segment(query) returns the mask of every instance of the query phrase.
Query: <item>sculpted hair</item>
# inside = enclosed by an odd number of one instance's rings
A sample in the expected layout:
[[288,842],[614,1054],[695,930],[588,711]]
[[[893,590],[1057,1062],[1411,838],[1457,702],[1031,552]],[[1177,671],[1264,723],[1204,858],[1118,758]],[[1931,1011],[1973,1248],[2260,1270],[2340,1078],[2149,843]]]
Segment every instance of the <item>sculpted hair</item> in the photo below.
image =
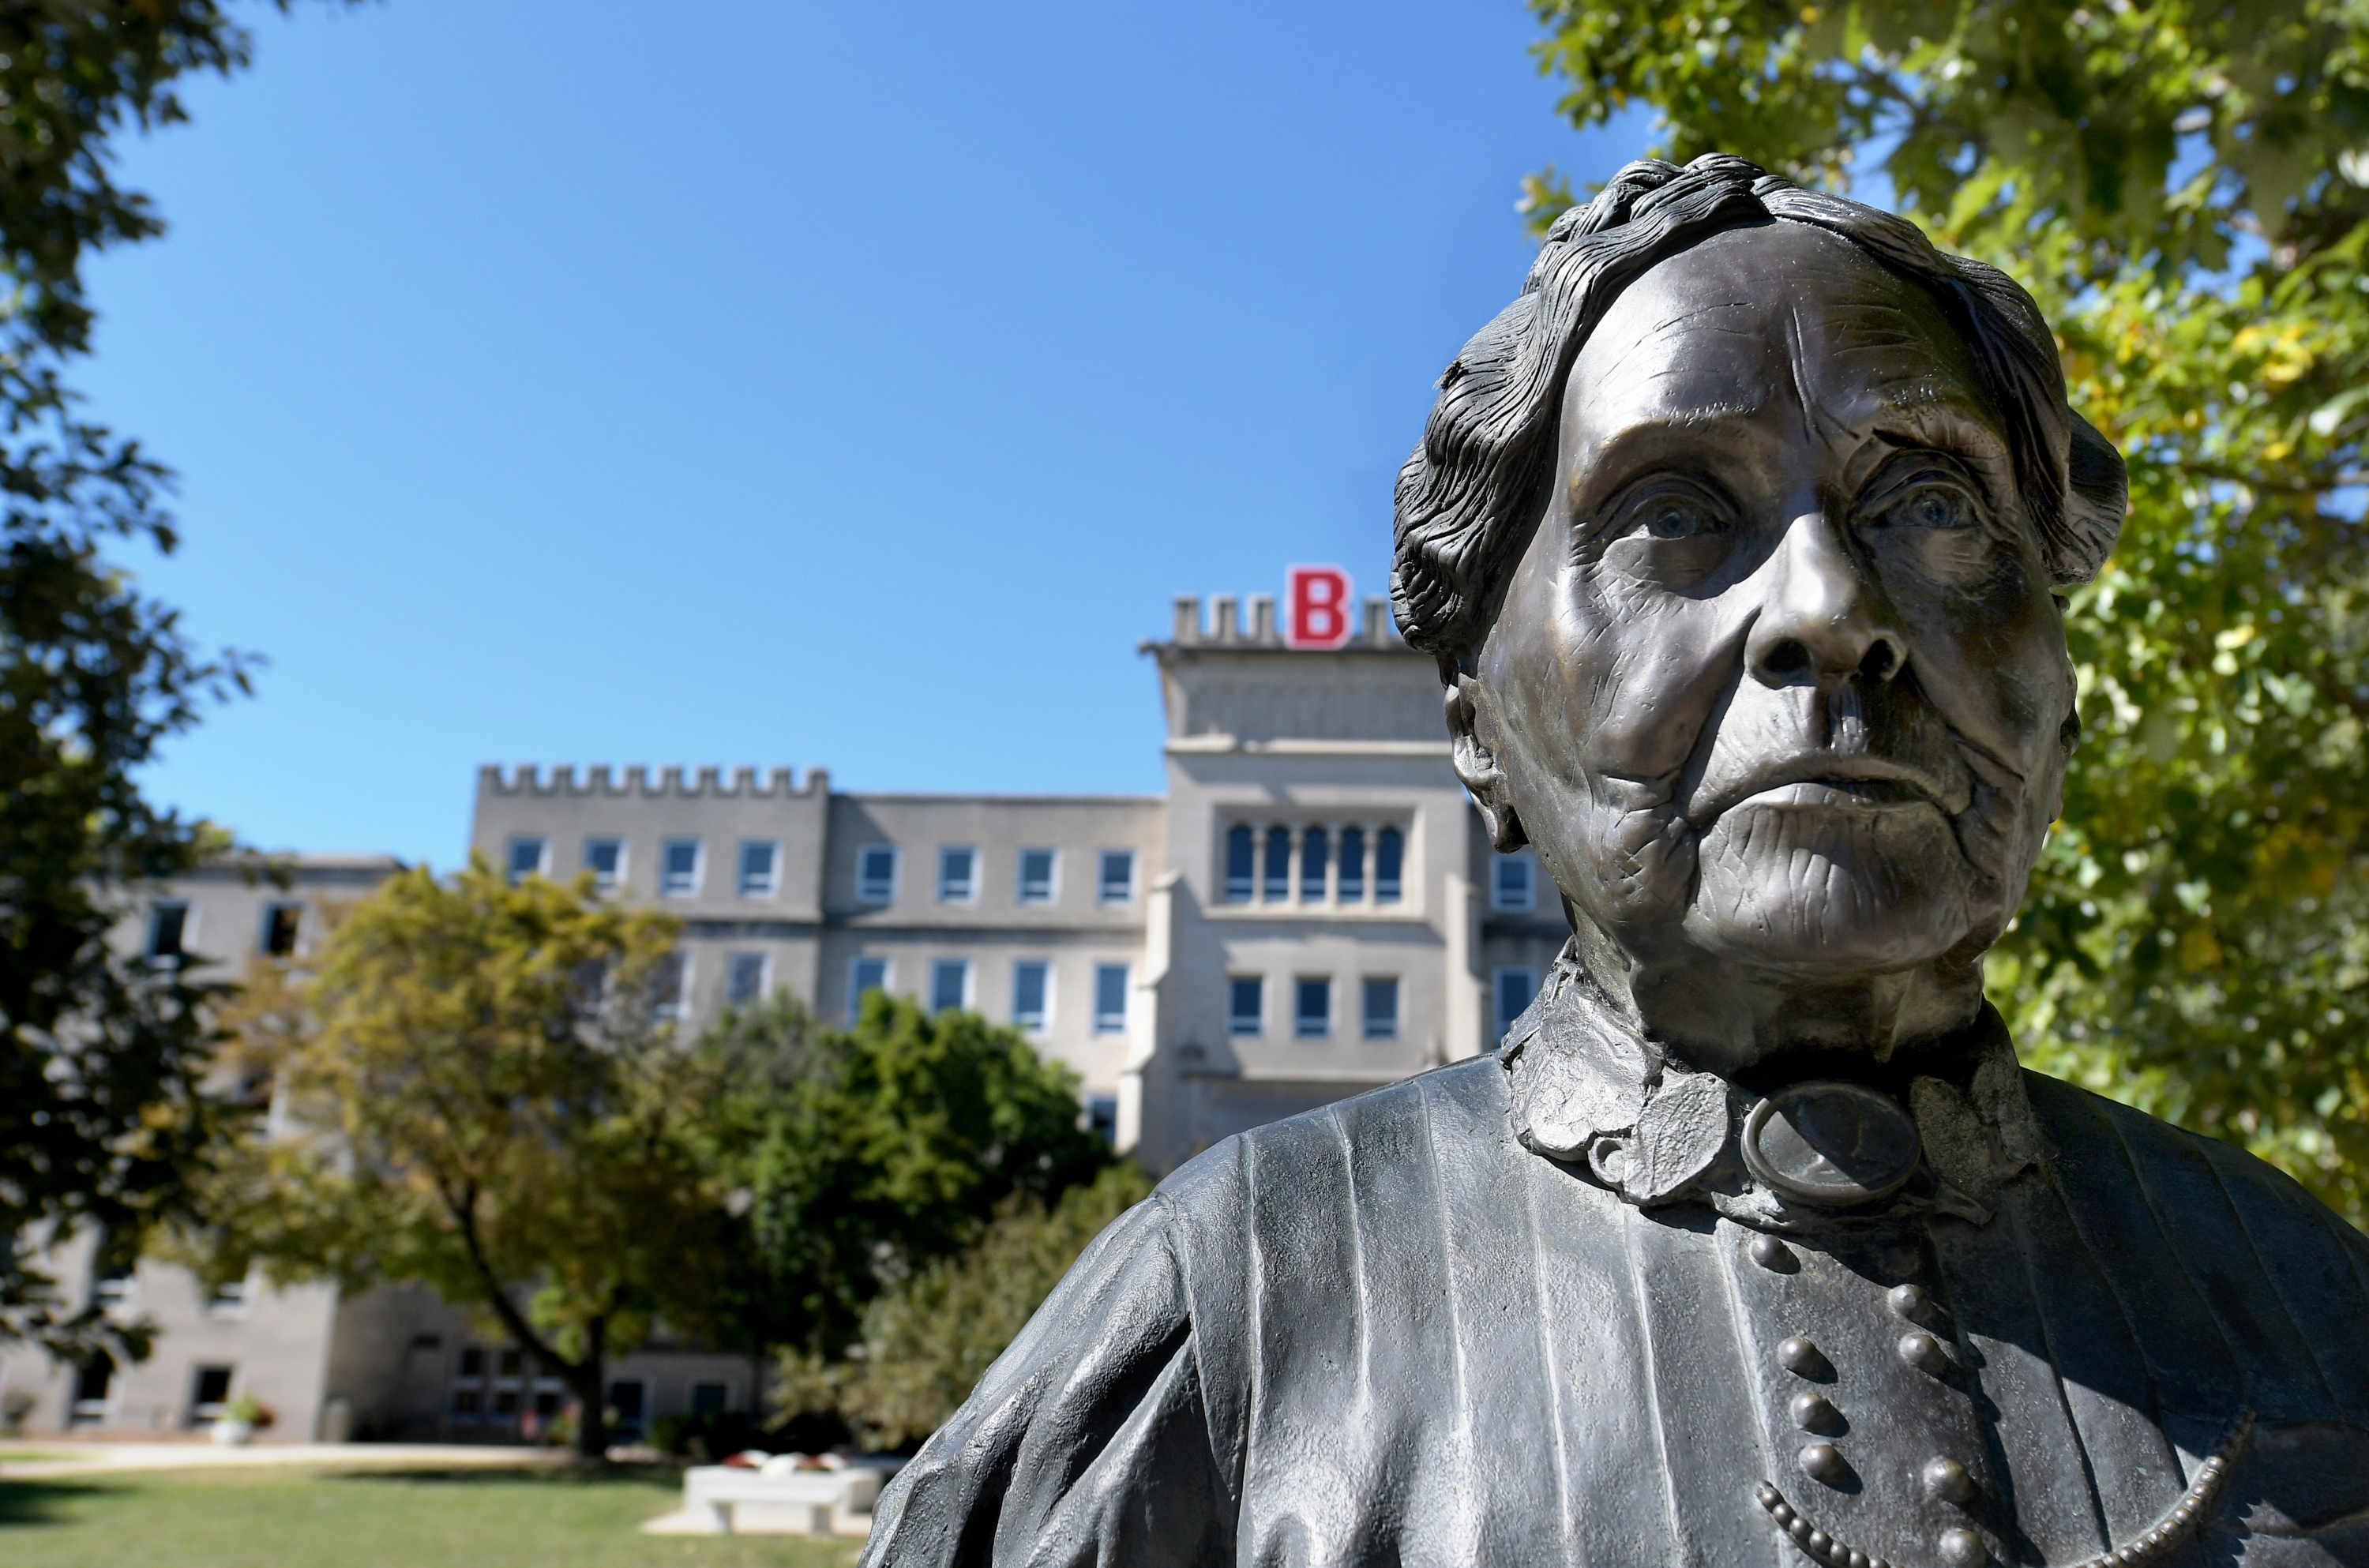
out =
[[2022,501],[2054,586],[2089,581],[2112,548],[2126,508],[2127,480],[2120,452],[2069,407],[2054,338],[2029,294],[1996,268],[1939,251],[1906,220],[1848,200],[1799,188],[1741,158],[1712,154],[1682,168],[1656,159],[1629,164],[1592,201],[1557,219],[1516,299],[1469,341],[1445,372],[1421,441],[1400,473],[1395,490],[1393,610],[1408,643],[1448,659],[1459,658],[1481,637],[1497,586],[1527,543],[1547,504],[1562,386],[1581,346],[1620,291],[1652,267],[1719,231],[1780,221],[1813,224],[1849,240],[1886,269],[1928,291],[1969,345],[2008,441]]

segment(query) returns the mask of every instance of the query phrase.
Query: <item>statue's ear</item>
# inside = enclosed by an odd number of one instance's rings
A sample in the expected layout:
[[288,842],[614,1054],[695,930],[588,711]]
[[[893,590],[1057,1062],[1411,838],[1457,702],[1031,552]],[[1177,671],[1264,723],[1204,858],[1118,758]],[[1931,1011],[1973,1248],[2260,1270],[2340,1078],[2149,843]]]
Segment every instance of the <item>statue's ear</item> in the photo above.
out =
[[1456,773],[1480,808],[1494,847],[1502,853],[1516,850],[1528,841],[1512,804],[1505,776],[1498,766],[1489,738],[1482,734],[1475,679],[1468,672],[1456,670],[1448,674],[1444,703],[1446,720],[1453,746],[1452,760]]
[[2064,538],[2052,543],[2050,566],[2056,587],[2091,581],[2116,544],[2130,507],[2126,464],[2117,446],[2076,412],[2070,416],[2071,424]]

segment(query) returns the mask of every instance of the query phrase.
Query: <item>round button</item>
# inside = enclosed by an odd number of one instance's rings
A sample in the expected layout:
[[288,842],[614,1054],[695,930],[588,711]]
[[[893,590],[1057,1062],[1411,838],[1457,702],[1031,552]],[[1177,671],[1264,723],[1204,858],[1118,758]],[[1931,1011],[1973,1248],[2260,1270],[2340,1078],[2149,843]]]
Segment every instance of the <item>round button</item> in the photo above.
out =
[[1932,1376],[1940,1377],[1950,1368],[1950,1361],[1940,1342],[1931,1333],[1918,1330],[1906,1334],[1898,1341],[1896,1349],[1899,1358],[1908,1366]]
[[1840,1429],[1842,1423],[1840,1413],[1829,1400],[1818,1393],[1803,1392],[1794,1396],[1789,1403],[1790,1413],[1796,1424],[1805,1430],[1819,1433],[1833,1433]]
[[1890,1309],[1896,1316],[1910,1322],[1921,1322],[1929,1321],[1933,1310],[1930,1296],[1922,1288],[1913,1285],[1900,1285],[1888,1292],[1887,1299]]
[[1789,1406],[1790,1413],[1796,1424],[1805,1430],[1817,1433],[1833,1433],[1839,1429],[1841,1423],[1840,1413],[1833,1403],[1823,1395],[1813,1392],[1804,1392],[1793,1396]]
[[1838,1449],[1831,1443],[1819,1442],[1805,1446],[1799,1452],[1798,1462],[1803,1472],[1813,1479],[1832,1486],[1841,1486],[1851,1475],[1850,1467]]
[[1908,1180],[1920,1158],[1920,1142],[1912,1118],[1895,1101],[1872,1090],[1842,1082],[1814,1081],[1790,1086],[1755,1106],[1746,1118],[1740,1142],[1747,1165],[1757,1178],[1788,1196],[1820,1207],[1848,1207],[1885,1197]]
[[1796,1265],[1795,1253],[1780,1240],[1774,1235],[1759,1234],[1754,1236],[1748,1247],[1750,1255],[1756,1264],[1773,1272],[1791,1272]]
[[1781,1367],[1788,1371],[1805,1378],[1822,1378],[1831,1374],[1832,1368],[1826,1357],[1812,1341],[1800,1335],[1784,1339],[1778,1347],[1777,1357]]
[[1920,1479],[1926,1494],[1933,1500],[1963,1505],[1972,1501],[1977,1490],[1965,1464],[1952,1458],[1936,1457],[1921,1467]]
[[1954,1527],[1941,1533],[1937,1541],[1938,1553],[1948,1568],[1981,1568],[1988,1560],[1988,1551],[1980,1537],[1971,1530]]

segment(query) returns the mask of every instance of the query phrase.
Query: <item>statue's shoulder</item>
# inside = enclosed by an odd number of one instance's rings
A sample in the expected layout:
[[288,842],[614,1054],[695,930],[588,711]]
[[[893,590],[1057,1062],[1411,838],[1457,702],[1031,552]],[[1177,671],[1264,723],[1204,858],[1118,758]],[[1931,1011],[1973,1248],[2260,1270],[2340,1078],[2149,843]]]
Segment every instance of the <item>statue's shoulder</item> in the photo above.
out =
[[1349,1199],[1356,1150],[1368,1161],[1436,1143],[1444,1133],[1463,1147],[1501,1146],[1508,1161],[1522,1153],[1511,1135],[1510,1101],[1503,1062],[1486,1054],[1440,1068],[1230,1136],[1193,1157],[1161,1183],[1159,1191],[1173,1223],[1206,1234],[1214,1230],[1239,1230],[1254,1211],[1328,1207]]
[[2307,1254],[2335,1267],[2347,1265],[2369,1281],[2369,1236],[2365,1236],[2279,1169],[2226,1140],[2196,1133],[2060,1080],[2027,1070],[2024,1078],[2034,1111],[2054,1147],[2060,1185],[2077,1206],[2084,1193],[2129,1188],[2162,1224],[2166,1239],[2184,1253],[2221,1248],[2224,1259],[2249,1253],[2273,1268],[2304,1263]]

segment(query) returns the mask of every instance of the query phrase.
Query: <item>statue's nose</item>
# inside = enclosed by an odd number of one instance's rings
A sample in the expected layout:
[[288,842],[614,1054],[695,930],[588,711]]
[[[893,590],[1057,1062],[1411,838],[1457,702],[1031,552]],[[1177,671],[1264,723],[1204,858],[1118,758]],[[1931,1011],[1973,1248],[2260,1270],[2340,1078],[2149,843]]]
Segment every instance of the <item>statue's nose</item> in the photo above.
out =
[[1906,647],[1880,589],[1871,582],[1827,516],[1821,510],[1795,519],[1761,572],[1765,597],[1746,642],[1745,658],[1753,676],[1770,687],[1842,681],[1858,675],[1877,681],[1889,681],[1906,663]]

